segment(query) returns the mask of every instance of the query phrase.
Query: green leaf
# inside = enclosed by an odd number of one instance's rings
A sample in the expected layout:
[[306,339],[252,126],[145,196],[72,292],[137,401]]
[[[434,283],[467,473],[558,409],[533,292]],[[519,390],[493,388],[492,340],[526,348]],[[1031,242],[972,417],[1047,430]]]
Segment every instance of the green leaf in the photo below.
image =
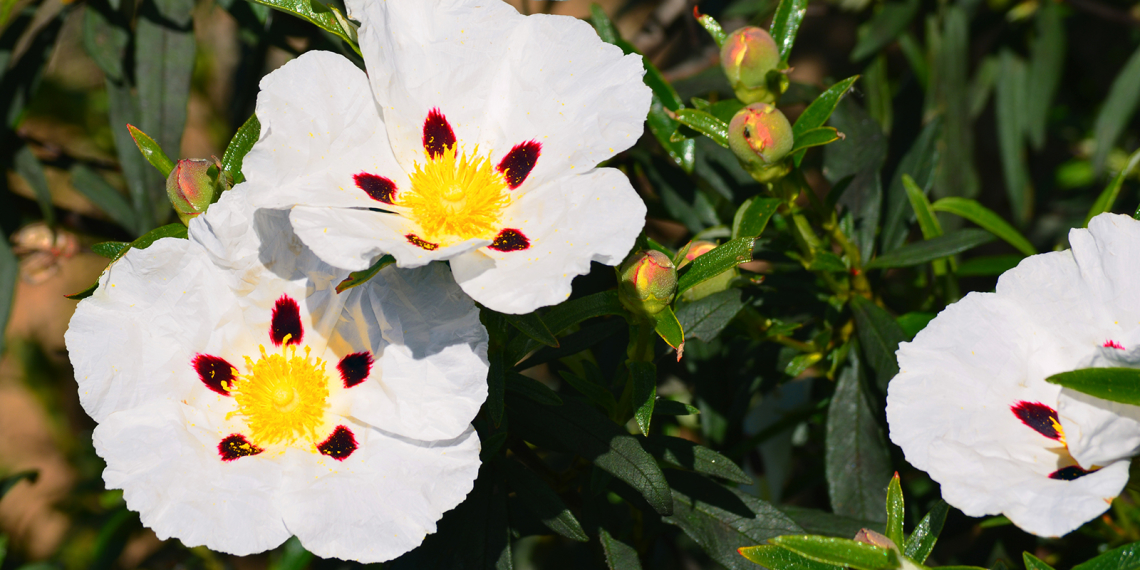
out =
[[1085,220],[1084,227],[1087,227],[1092,218],[1099,214],[1111,211],[1119,194],[1124,181],[1129,174],[1140,162],[1140,150],[1136,150],[1129,158],[1125,166],[1099,196],[1087,215]]
[[671,307],[666,306],[662,311],[655,316],[655,329],[658,335],[671,347],[677,350],[678,360],[680,359],[682,353],[685,336],[683,328]]
[[[603,385],[604,380],[600,369],[592,362],[585,360],[581,362],[585,373],[583,378],[567,370],[559,370],[560,376],[576,390],[583,394],[593,403],[604,409],[607,414],[612,414],[616,406],[616,402],[612,394]],[[659,406],[654,411],[655,415],[661,413]]]
[[113,259],[117,258],[123,249],[131,245],[127,242],[110,241],[108,242],[102,242],[91,245],[91,248],[94,253],[108,259]]
[[928,514],[922,519],[906,542],[903,553],[912,560],[920,564],[924,563],[931,553],[944,526],[949,509],[949,505],[944,501],[939,499]]
[[93,552],[85,567],[91,570],[109,570],[116,567],[115,563],[122,553],[131,534],[139,529],[140,525],[138,516],[124,507],[119,508],[109,519],[103,523],[96,538]]
[[525,397],[537,403],[549,406],[561,406],[563,402],[561,398],[552,390],[544,384],[536,380],[513,371],[508,371],[506,375],[506,391]]
[[[814,100],[797,119],[793,127],[793,138],[797,141],[805,136],[807,132],[822,127],[829,119],[842,98],[850,89],[859,76],[852,76],[833,85]],[[802,153],[797,155],[796,162],[797,166],[802,159]],[[794,0],[782,0],[781,5],[792,2]]]
[[1047,377],[1046,381],[1055,384],[1102,399],[1132,405],[1140,405],[1140,369],[1126,368],[1089,368],[1060,373]]
[[654,415],[663,416],[686,416],[700,413],[699,409],[689,404],[674,400],[666,399],[658,397],[654,410]]
[[44,220],[50,226],[55,226],[55,213],[51,194],[43,167],[34,154],[30,146],[24,144],[13,156],[13,165],[16,173],[24,179],[33,192]]
[[1004,50],[1001,55],[1001,73],[997,79],[996,92],[996,119],[1005,185],[1010,201],[1014,220],[1020,225],[1025,225],[1032,216],[1033,202],[1033,191],[1026,161],[1026,152],[1023,133],[1026,129],[1027,96],[1026,73],[1024,62],[1009,50]]
[[[1034,255],[1038,252],[1027,239],[1011,225],[995,213],[974,200],[960,197],[945,197],[933,204],[932,209],[937,212],[945,212],[962,217],[976,224],[1002,239],[1026,255]],[[1136,155],[1140,158],[1140,152]]]
[[[121,248],[112,259],[108,267],[123,257],[131,249],[145,249],[160,239],[165,238],[187,239],[187,227],[180,223],[173,223],[154,229]],[[91,296],[98,288],[98,279],[95,284],[81,292],[65,296],[70,299],[81,300]],[[108,251],[112,246],[107,246]]]
[[7,239],[3,238],[2,232],[0,232],[0,354],[4,353],[6,336],[4,332],[11,314],[17,281],[19,277],[19,263],[10,246]]
[[698,474],[682,471],[670,470],[667,474],[675,507],[673,514],[662,519],[666,523],[678,526],[713,559],[731,570],[754,570],[754,566],[739,555],[738,549],[764,542],[778,536],[803,531],[792,520],[769,504],[739,490],[723,486]]
[[905,243],[913,213],[903,181],[903,176],[909,176],[917,186],[925,192],[929,191],[934,181],[935,168],[941,159],[937,144],[941,134],[941,121],[935,120],[925,126],[900,162],[887,193],[887,210],[882,229],[881,251],[890,252],[900,247]]
[[901,565],[895,550],[875,546],[847,539],[807,535],[806,536],[788,535],[771,539],[770,543],[786,548],[803,556],[819,562],[863,570],[894,570]]
[[[643,447],[667,466],[684,469],[742,484],[749,485],[754,483],[753,479],[731,460],[723,455],[686,439],[661,435],[649,435],[643,443]],[[670,400],[658,400],[659,405]]]
[[903,175],[902,181],[908,197],[924,238],[928,240],[943,235],[942,228],[934,213],[931,205],[923,192],[908,175]]
[[740,100],[733,98],[716,102],[704,110],[725,123],[730,123],[732,118],[746,105]]
[[834,514],[815,509],[783,505],[780,509],[808,532],[815,534],[845,538],[855,536],[861,529],[868,528],[873,530],[884,529],[883,522],[858,519]]
[[677,296],[696,285],[714,277],[738,265],[752,260],[752,250],[756,237],[746,236],[729,241],[698,257],[684,269],[678,283]]
[[890,458],[886,442],[865,394],[857,348],[854,344],[848,356],[848,363],[839,374],[835,391],[828,409],[825,444],[825,471],[832,508],[836,514],[862,520],[885,521],[883,506],[886,501],[886,483],[891,475]]
[[799,27],[806,13],[807,0],[781,0],[776,9],[769,31],[779,50],[782,64],[787,62]]
[[1133,115],[1140,101],[1140,49],[1137,49],[1130,58],[1112,84],[1108,96],[1097,115],[1093,129],[1093,135],[1095,142],[1095,152],[1093,158],[1094,171],[1099,172],[1103,169],[1106,159]]
[[306,550],[301,544],[299,540],[295,536],[288,539],[278,550],[271,554],[269,570],[305,570],[309,565],[315,556]]
[[24,480],[28,480],[29,484],[34,484],[38,480],[39,474],[39,470],[27,470],[0,478],[0,498],[3,498],[15,485]]
[[968,259],[960,263],[956,273],[959,277],[976,276],[996,276],[1017,266],[1025,257],[1015,254],[1008,255],[980,256]]
[[630,376],[632,384],[632,400],[635,411],[634,416],[639,429],[643,435],[648,435],[656,399],[656,388],[657,382],[655,365],[651,362],[633,361],[627,361],[626,364],[630,371]]
[[[1043,561],[1034,556],[1028,552],[1023,552],[1023,559],[1026,569],[1027,570],[1054,570],[1054,568]],[[1137,565],[1140,565],[1139,561]]]
[[856,295],[851,301],[851,309],[855,320],[859,341],[871,367],[875,370],[878,381],[877,385],[885,391],[887,384],[899,371],[895,354],[900,343],[907,340],[906,333],[894,318],[885,310],[866,298]]
[[569,539],[586,543],[589,539],[578,520],[562,500],[540,477],[518,462],[508,460],[503,462],[504,470],[507,480],[523,504],[539,518],[543,524],[558,534]]
[[0,565],[2,565],[6,557],[8,548],[8,542],[9,540],[7,535],[0,534]]
[[558,347],[559,343],[558,339],[547,327],[541,318],[535,312],[522,315],[503,314],[506,321],[523,333],[529,337],[547,346],[554,347]]
[[165,182],[160,173],[149,167],[145,156],[139,152],[130,129],[130,124],[138,122],[140,112],[138,98],[127,83],[118,84],[108,79],[105,83],[107,92],[108,112],[112,127],[111,130],[118,159],[129,190],[132,207],[136,213],[137,226],[133,233],[142,234],[157,226],[158,201],[162,202],[162,207],[166,208]]
[[889,484],[887,490],[886,510],[887,518],[885,535],[896,545],[903,545],[905,541],[904,524],[905,515],[904,498],[898,474],[896,471]]
[[543,317],[543,321],[554,336],[560,334],[569,328],[591,318],[608,315],[624,315],[624,310],[618,299],[616,291],[607,291],[594,294],[559,304],[551,308]]
[[708,15],[694,12],[698,14],[697,20],[701,25],[712,37],[718,47],[722,46],[726,40],[727,36],[722,27],[715,19]]
[[138,228],[135,212],[128,200],[100,176],[82,163],[75,163],[70,170],[73,186],[119,225],[133,234]]
[[122,17],[105,2],[87,2],[84,10],[83,37],[84,49],[104,73],[107,79],[117,82],[122,82],[124,78],[124,57],[130,41],[130,29],[123,21]]
[[948,5],[943,12],[941,33],[932,25],[928,31],[927,38],[928,45],[938,45],[932,56],[933,64],[931,68],[927,100],[929,111],[941,110],[943,118],[943,131],[940,146],[942,153],[942,163],[938,170],[936,185],[942,189],[941,193],[947,195],[976,196],[979,191],[978,173],[974,165],[973,121],[969,114],[968,68],[970,57],[969,17],[963,5]]
[[909,312],[898,317],[896,321],[903,330],[907,339],[912,339],[922,330],[923,330],[936,315],[930,312]]
[[755,197],[748,200],[739,208],[734,225],[733,238],[748,237],[759,237],[765,229],[771,218],[782,204],[782,200],[771,198]]
[[705,111],[693,109],[681,109],[676,111],[675,116],[678,122],[703,134],[724,148],[729,148],[727,134],[728,124],[720,119]]
[[607,566],[611,570],[641,570],[642,568],[636,549],[612,537],[610,533],[603,528],[599,528],[599,542],[601,543]]
[[175,164],[163,151],[155,141],[143,132],[129,123],[127,127],[139,150],[149,163],[157,169],[164,178],[168,177],[174,168]]
[[840,139],[840,135],[836,129],[832,127],[820,127],[798,134],[795,139],[793,147],[789,154],[794,154],[812,147],[825,145]]
[[993,234],[983,230],[968,228],[932,239],[909,244],[886,254],[881,255],[865,266],[868,269],[882,269],[913,266],[963,252],[994,240]]
[[1086,562],[1074,566],[1072,570],[1134,570],[1140,567],[1140,542],[1133,543],[1105,552]]
[[1040,150],[1044,145],[1048,111],[1059,86],[1063,69],[1066,51],[1066,39],[1060,4],[1044,2],[1038,9],[1036,20],[1036,37],[1031,41],[1026,93],[1028,97],[1024,114],[1026,131],[1029,139],[1035,149]]
[[841,570],[842,567],[816,561],[805,557],[783,547],[772,545],[760,545],[740,549],[739,553],[747,559],[764,567],[777,570]]
[[678,302],[675,314],[684,332],[686,338],[698,338],[707,342],[714,340],[727,325],[744,307],[741,291],[734,288],[712,294],[692,302]]
[[918,12],[919,4],[918,0],[908,0],[904,2],[889,2],[884,4],[871,20],[860,26],[858,40],[850,55],[850,61],[859,61],[876,53],[899,36],[908,26]]
[[339,283],[335,289],[338,294],[355,287],[364,284],[386,267],[395,263],[395,258],[390,255],[383,255],[367,269],[350,273],[349,276]]
[[324,30],[333,34],[341,39],[359,55],[361,54],[358,45],[357,29],[336,7],[330,7],[317,0],[249,0],[295,16],[311,23]]
[[890,134],[893,124],[893,91],[890,81],[888,66],[888,58],[886,53],[879,53],[866,67],[863,72],[867,113],[879,123],[884,133]]
[[[196,52],[196,43],[193,27],[194,0],[141,0],[135,34],[135,74],[139,103],[139,127],[157,142],[156,147],[175,159],[181,155],[181,143],[187,118],[190,92]],[[163,188],[152,188],[158,221],[163,221],[170,209]],[[164,177],[169,176],[170,169],[160,168]],[[155,157],[147,156],[148,160],[157,167]]]
[[637,440],[592,407],[573,398],[566,399],[562,406],[546,406],[532,403],[509,394],[507,400],[512,427],[519,429],[516,433],[540,436],[581,456],[638,491],[659,514],[666,515],[673,511],[673,503],[666,480],[653,457],[642,448]]
[[245,179],[242,171],[244,158],[259,139],[261,127],[260,122],[254,114],[238,129],[228,145],[222,159],[223,168],[231,175],[234,185],[241,182]]

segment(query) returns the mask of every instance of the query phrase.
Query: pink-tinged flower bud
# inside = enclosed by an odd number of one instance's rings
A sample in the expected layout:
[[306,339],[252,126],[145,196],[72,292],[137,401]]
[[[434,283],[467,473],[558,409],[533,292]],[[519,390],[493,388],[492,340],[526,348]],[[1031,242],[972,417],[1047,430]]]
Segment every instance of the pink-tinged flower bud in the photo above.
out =
[[666,255],[654,250],[636,252],[620,267],[619,299],[626,308],[637,315],[648,317],[659,313],[669,305],[675,294],[677,287],[677,271],[672,262]]
[[678,270],[684,267],[700,256],[717,247],[717,244],[709,241],[699,240],[691,242],[684,247],[679,253],[680,260],[677,266]]
[[[739,274],[736,269],[732,268],[698,284],[691,287],[681,294],[680,298],[684,301],[691,302],[725,290],[731,287],[733,281]],[[701,240],[691,242],[679,251],[677,259],[679,259],[678,270],[689,264],[697,258],[716,248],[718,244],[708,241]]]
[[727,37],[721,49],[721,62],[726,75],[738,98],[747,103],[774,101],[777,95],[769,84],[769,72],[775,70],[781,61],[777,45],[767,31],[751,25],[736,30]]
[[729,145],[732,151],[750,173],[759,180],[763,181],[757,172],[776,166],[793,148],[793,134],[792,127],[783,113],[770,104],[764,103],[754,103],[738,111],[730,123],[728,133]]
[[218,199],[225,186],[219,175],[221,170],[214,161],[203,159],[183,159],[178,161],[168,177],[166,187],[169,199],[180,219],[184,224],[188,224],[190,219],[204,212],[208,206]]
[[894,549],[898,548],[891,539],[884,535],[872,530],[864,528],[857,533],[854,538],[855,541],[883,548]]

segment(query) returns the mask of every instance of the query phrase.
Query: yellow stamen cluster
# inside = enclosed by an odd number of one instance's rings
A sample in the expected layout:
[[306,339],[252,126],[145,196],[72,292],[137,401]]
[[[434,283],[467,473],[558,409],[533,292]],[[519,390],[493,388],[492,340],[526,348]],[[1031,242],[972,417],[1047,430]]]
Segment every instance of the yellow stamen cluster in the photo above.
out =
[[288,345],[286,341],[280,354],[267,354],[263,345],[260,349],[262,357],[255,362],[247,356],[246,363],[250,373],[238,376],[233,385],[228,387],[237,404],[237,410],[230,414],[242,416],[248,428],[252,443],[260,447],[273,444],[291,444],[302,438],[315,443],[318,437],[317,430],[323,423],[328,404],[328,380],[323,359],[310,357],[310,349],[305,347],[303,357],[297,355],[297,347]]
[[1064,431],[1059,421],[1054,415],[1049,418],[1052,425],[1058,436],[1058,441],[1067,448]]
[[418,223],[422,233],[418,236],[428,241],[447,245],[473,238],[493,239],[499,230],[501,210],[509,203],[508,184],[491,163],[489,156],[480,156],[477,147],[470,158],[465,152],[460,154],[455,144],[434,157],[429,156],[423,164],[417,163],[411,177],[411,190],[398,195],[399,205],[409,209],[411,218]]

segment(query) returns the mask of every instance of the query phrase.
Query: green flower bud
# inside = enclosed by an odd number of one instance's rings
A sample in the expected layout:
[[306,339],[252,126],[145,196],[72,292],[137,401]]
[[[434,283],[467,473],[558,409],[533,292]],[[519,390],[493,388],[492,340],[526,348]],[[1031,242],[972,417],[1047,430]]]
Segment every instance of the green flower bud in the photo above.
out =
[[738,98],[747,103],[775,101],[778,93],[769,82],[769,72],[776,70],[780,62],[779,48],[768,32],[758,27],[748,26],[735,31],[727,37],[721,49],[721,62],[728,79]]
[[637,252],[624,262],[619,270],[619,299],[626,308],[637,315],[647,317],[655,315],[665,309],[673,299],[677,288],[677,272],[672,262],[666,255],[654,250]]
[[729,146],[745,168],[758,180],[764,182],[787,173],[787,168],[779,162],[792,150],[794,140],[792,127],[783,113],[770,104],[764,103],[754,103],[740,110],[731,120],[728,132]]
[[202,159],[183,159],[178,161],[168,177],[166,186],[168,197],[183,224],[188,224],[190,219],[204,212],[209,205],[217,201],[222,191],[229,188],[219,165],[214,161]]

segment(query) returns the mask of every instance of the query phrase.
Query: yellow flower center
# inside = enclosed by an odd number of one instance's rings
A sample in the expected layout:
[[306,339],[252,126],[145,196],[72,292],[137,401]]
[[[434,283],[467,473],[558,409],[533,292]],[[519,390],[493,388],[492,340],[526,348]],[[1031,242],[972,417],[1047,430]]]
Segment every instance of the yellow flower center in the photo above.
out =
[[1053,428],[1057,434],[1057,441],[1058,441],[1067,448],[1064,431],[1057,417],[1051,416],[1049,419],[1051,423]]
[[499,230],[501,210],[509,203],[507,182],[491,163],[489,156],[480,156],[476,147],[470,158],[465,151],[461,155],[454,144],[434,157],[427,155],[424,163],[417,163],[411,177],[411,189],[398,195],[399,204],[410,209],[410,216],[419,226],[422,232],[419,237],[431,242],[447,245],[474,238],[493,239]]
[[285,342],[281,354],[267,354],[263,345],[260,349],[261,357],[256,362],[247,356],[246,363],[250,373],[238,376],[231,386],[227,387],[236,401],[237,409],[229,415],[241,415],[249,429],[251,442],[258,447],[279,443],[289,445],[301,439],[317,443],[317,430],[323,423],[328,404],[328,380],[323,359],[310,357],[310,348],[304,347],[304,357],[297,355],[297,347]]

